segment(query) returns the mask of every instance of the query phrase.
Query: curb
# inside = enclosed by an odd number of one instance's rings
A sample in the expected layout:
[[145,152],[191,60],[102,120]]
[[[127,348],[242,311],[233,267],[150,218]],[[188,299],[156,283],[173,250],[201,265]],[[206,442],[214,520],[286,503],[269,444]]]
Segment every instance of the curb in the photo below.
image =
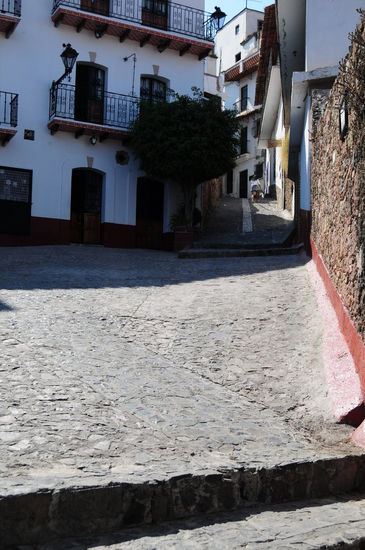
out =
[[222,470],[206,475],[187,474],[173,477],[167,480],[152,480],[141,484],[113,483],[105,486],[83,487],[72,487],[54,490],[42,489],[35,492],[0,497],[0,539],[4,549],[20,545],[48,543],[58,539],[104,535],[128,527],[186,518],[193,516],[235,510],[244,507],[262,504],[270,504],[325,497],[365,489],[365,455],[361,455],[307,462],[285,464],[271,468]]
[[229,249],[225,248],[197,249],[188,249],[183,250],[178,253],[178,258],[183,259],[215,258],[236,257],[250,257],[269,256],[292,255],[298,254],[302,250],[302,245],[295,245],[290,247],[278,247],[272,246],[264,248],[233,248]]

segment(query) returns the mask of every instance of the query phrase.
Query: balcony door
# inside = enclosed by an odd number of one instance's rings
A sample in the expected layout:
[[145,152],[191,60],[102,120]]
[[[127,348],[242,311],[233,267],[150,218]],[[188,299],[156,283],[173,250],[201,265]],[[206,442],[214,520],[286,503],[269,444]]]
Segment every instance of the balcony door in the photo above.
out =
[[109,16],[109,0],[81,0],[80,6],[81,10],[82,10],[95,13],[102,15]]
[[168,9],[168,0],[143,0],[142,9],[142,24],[165,30],[167,29]]
[[75,113],[75,120],[99,124],[103,124],[104,112],[104,98],[105,76],[105,70],[89,64],[78,64],[76,71]]
[[74,169],[72,175],[71,206],[71,242],[89,244],[99,244],[101,241],[101,215],[102,193],[102,182],[103,178],[102,174],[94,170],[88,169]]

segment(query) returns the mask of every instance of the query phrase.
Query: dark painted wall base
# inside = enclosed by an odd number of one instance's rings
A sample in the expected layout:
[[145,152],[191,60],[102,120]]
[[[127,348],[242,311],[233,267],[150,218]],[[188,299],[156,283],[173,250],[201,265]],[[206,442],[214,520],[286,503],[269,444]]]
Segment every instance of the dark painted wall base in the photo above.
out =
[[0,234],[0,246],[16,246],[39,245],[64,244],[69,244],[70,240],[70,224],[69,220],[64,220],[48,218],[32,217],[30,227],[30,235],[22,235]]
[[303,210],[301,209],[299,213],[298,236],[299,242],[303,242],[307,255],[310,256],[312,255],[312,250],[310,241],[311,227],[311,211]]
[[110,223],[102,223],[102,243],[104,246],[118,248],[136,248],[136,227],[131,225],[125,225]]
[[[24,235],[0,234],[0,246],[23,246],[46,245],[66,245],[71,243],[70,220],[64,220],[48,218],[32,217],[30,235]],[[136,227],[131,225],[127,225],[108,223],[101,224],[101,242],[105,247],[126,248],[136,248]],[[174,246],[174,234],[170,232],[162,234],[162,250],[171,251]]]

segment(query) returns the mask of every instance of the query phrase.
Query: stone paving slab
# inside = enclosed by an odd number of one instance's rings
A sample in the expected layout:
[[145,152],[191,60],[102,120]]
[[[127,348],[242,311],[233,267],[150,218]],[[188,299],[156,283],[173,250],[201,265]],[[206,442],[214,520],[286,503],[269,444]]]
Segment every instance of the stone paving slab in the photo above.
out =
[[[162,525],[141,529],[130,529],[108,536],[82,540],[68,540],[40,546],[37,550],[169,550],[175,549],[182,550],[210,549],[231,550],[242,548],[249,550],[282,550],[291,549],[312,550],[351,548],[361,550],[365,541],[365,501],[362,495],[353,495],[340,499],[325,499],[306,502],[290,503],[268,507],[254,508],[230,514],[225,514],[176,522],[168,522]],[[28,546],[18,550],[34,550]]]
[[246,245],[255,246],[281,245],[289,237],[294,228],[294,222],[290,213],[279,208],[277,201],[270,198],[261,198],[253,204],[250,200],[227,196],[220,199],[212,216],[202,233],[201,238],[193,245],[199,248],[213,248],[220,245],[229,246],[233,248]]
[[242,233],[249,233],[253,231],[253,227],[252,220],[250,203],[248,199],[242,199]]
[[[66,491],[73,487],[106,487],[110,484],[130,484],[128,491],[154,480],[165,482],[177,476],[196,476],[197,483],[220,471],[273,471],[279,466],[352,457],[362,460],[362,450],[349,443],[350,427],[334,424],[326,391],[321,356],[322,326],[303,258],[295,257],[180,261],[170,253],[72,246],[68,247],[0,248],[1,281],[0,310],[1,347],[0,370],[0,492],[5,510],[8,497],[16,508],[23,495],[43,495],[47,506],[56,507],[52,491]],[[330,461],[330,468],[338,479],[338,466]]]

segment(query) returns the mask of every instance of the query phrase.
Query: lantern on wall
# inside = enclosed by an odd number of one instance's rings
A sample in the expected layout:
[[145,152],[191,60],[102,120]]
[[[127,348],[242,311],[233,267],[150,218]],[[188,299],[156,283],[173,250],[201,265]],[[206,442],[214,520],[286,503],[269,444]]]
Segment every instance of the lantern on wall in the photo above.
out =
[[342,98],[339,108],[339,130],[340,138],[343,142],[348,131],[348,99],[346,91]]
[[77,58],[79,54],[75,49],[73,49],[70,43],[66,44],[63,44],[64,50],[60,55],[64,65],[65,69],[64,73],[57,81],[53,82],[53,86],[56,86],[62,82],[65,77],[71,74],[73,68]]

